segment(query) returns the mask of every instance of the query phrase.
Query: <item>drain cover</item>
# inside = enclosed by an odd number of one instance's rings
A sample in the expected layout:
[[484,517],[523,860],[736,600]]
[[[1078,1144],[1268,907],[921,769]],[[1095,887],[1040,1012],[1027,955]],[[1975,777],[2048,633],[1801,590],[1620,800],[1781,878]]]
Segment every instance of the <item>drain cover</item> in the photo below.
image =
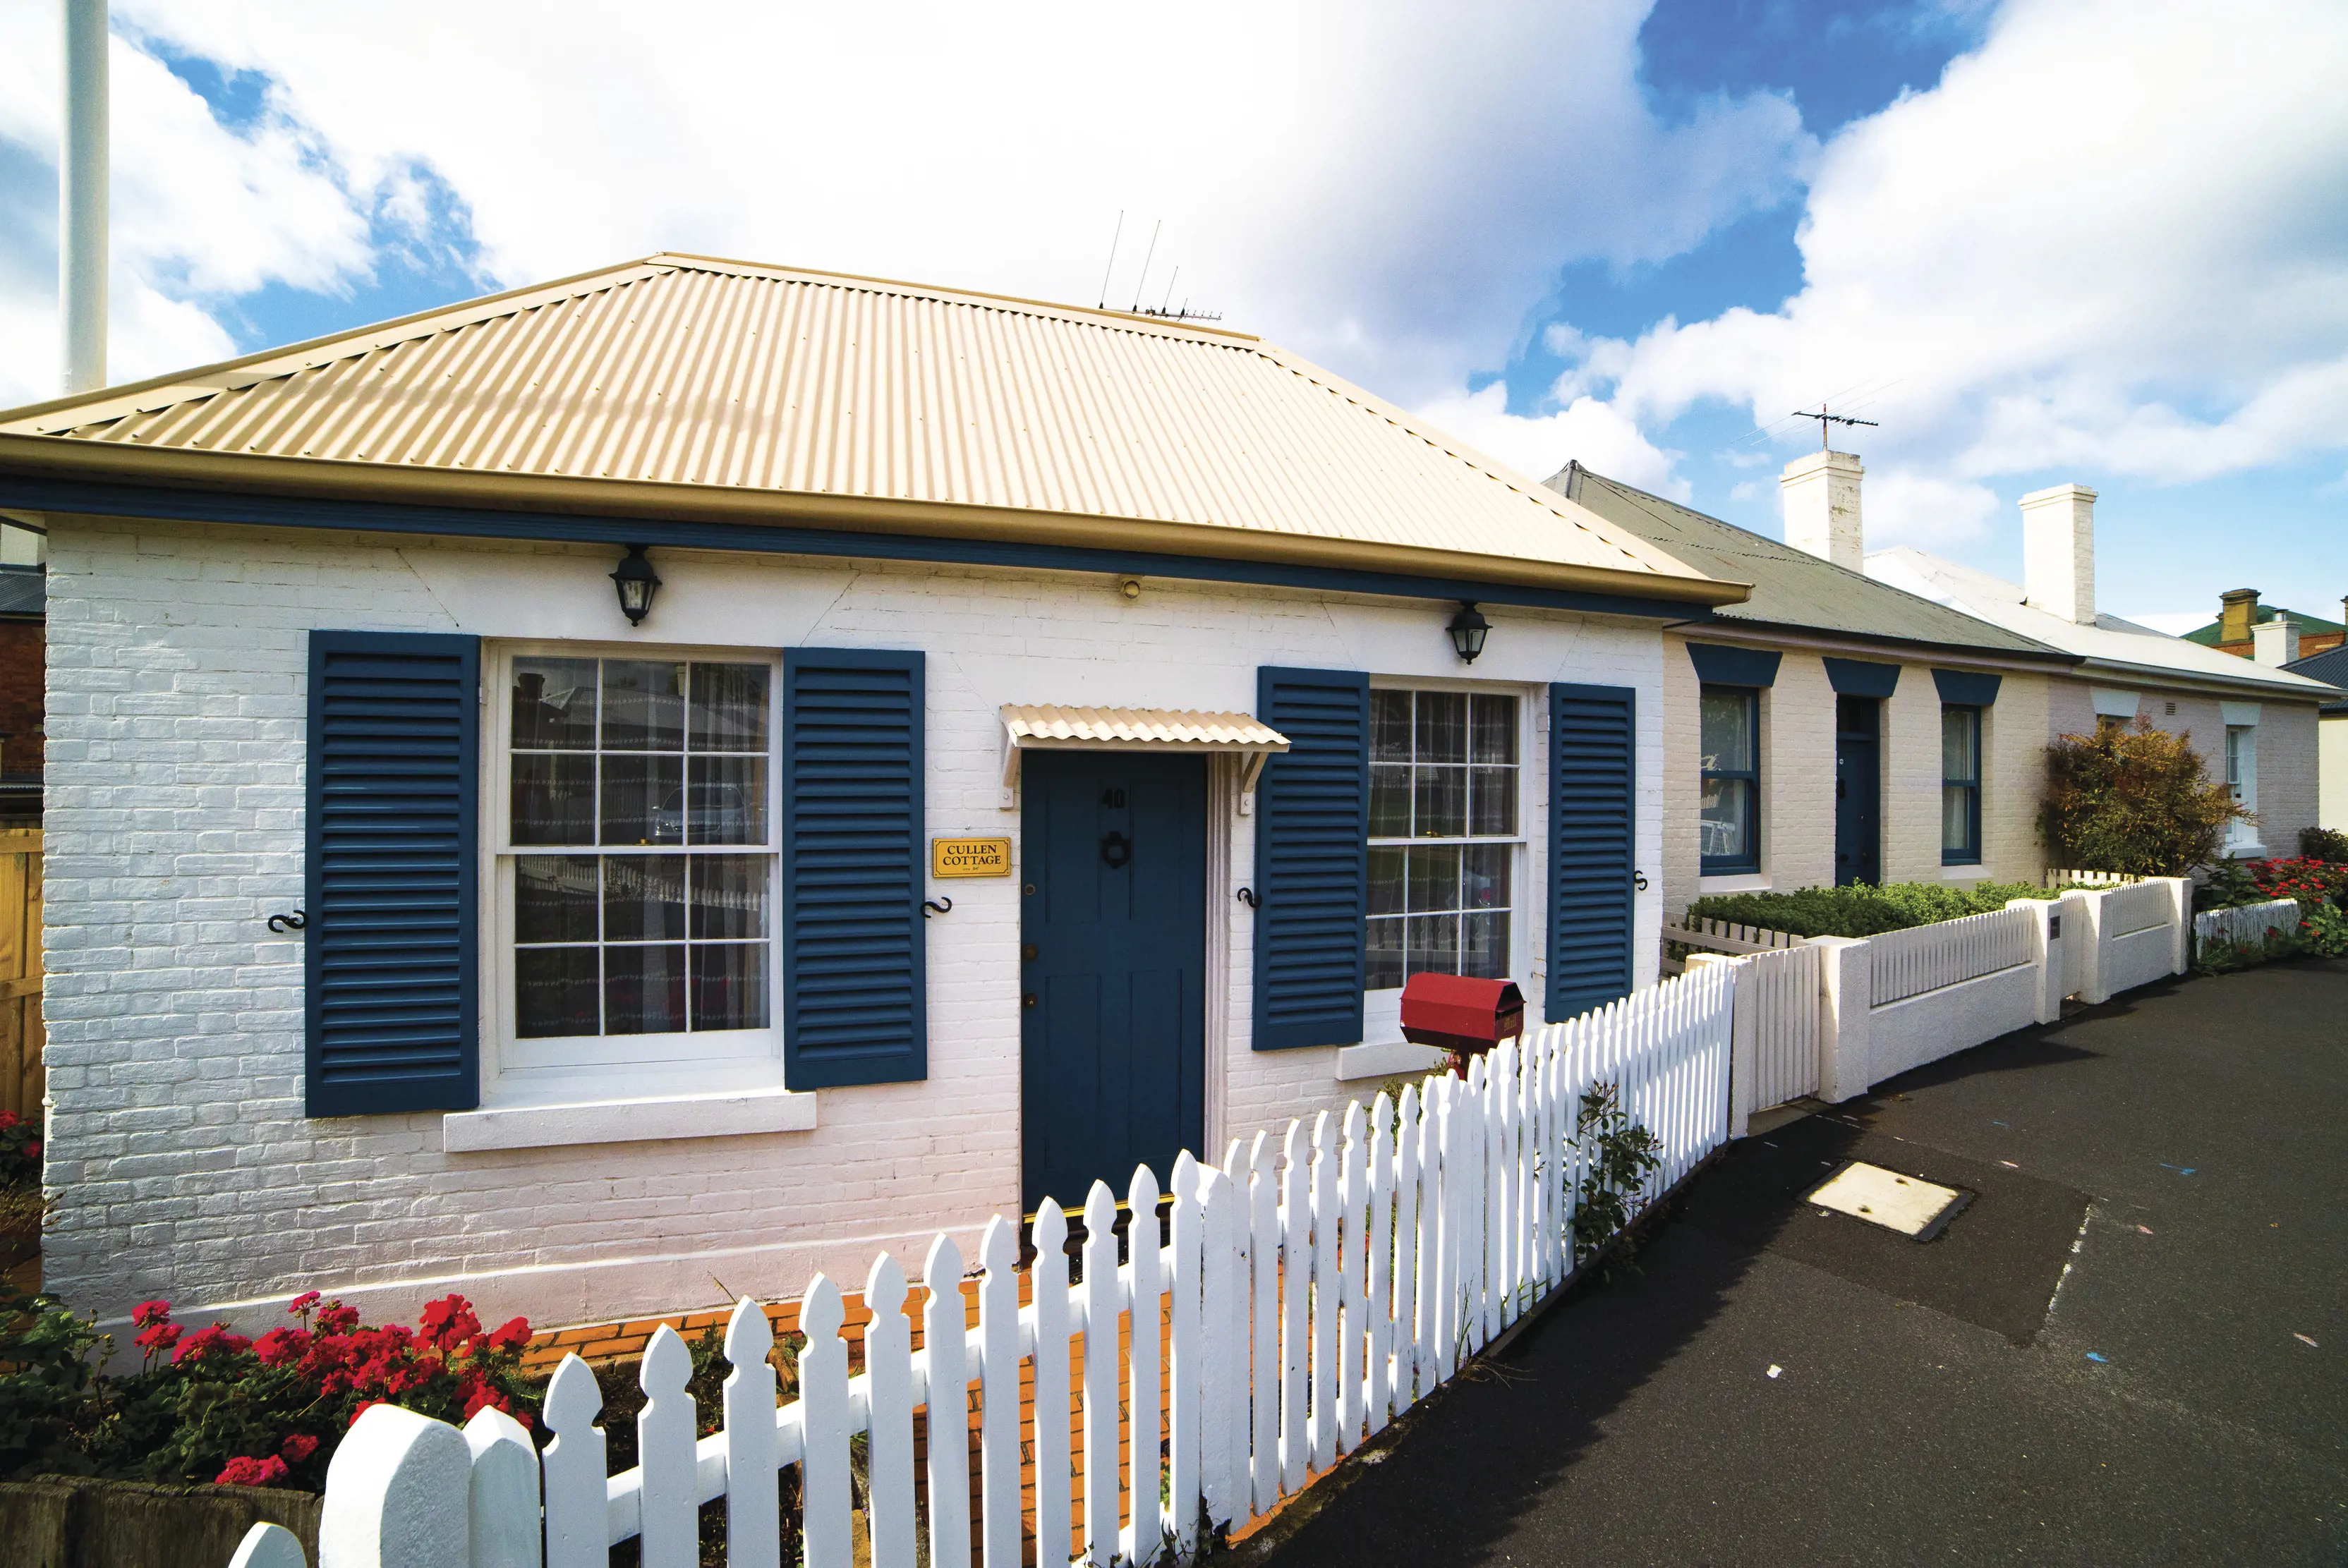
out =
[[1960,1189],[1940,1185],[1865,1163],[1850,1162],[1809,1194],[1807,1202],[1899,1233],[1921,1242],[1931,1240],[1974,1196]]

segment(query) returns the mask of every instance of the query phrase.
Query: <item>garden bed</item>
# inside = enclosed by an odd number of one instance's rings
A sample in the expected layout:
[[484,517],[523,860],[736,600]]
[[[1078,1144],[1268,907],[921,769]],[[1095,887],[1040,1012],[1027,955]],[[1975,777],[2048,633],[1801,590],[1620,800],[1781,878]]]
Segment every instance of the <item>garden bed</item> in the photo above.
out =
[[1685,912],[1688,922],[1707,919],[1806,937],[1865,938],[2000,910],[2014,898],[2054,899],[2062,891],[2028,885],[1984,883],[1969,889],[1926,882],[1887,885],[1805,888],[1794,891],[1709,896],[1694,901]]

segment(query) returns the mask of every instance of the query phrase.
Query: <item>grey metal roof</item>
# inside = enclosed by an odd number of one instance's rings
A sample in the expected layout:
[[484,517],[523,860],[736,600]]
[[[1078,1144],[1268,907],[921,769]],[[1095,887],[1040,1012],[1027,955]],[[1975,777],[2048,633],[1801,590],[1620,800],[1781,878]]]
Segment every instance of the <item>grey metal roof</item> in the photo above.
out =
[[1575,461],[1545,482],[1549,487],[1707,575],[1752,583],[1751,598],[1743,602],[1715,607],[1712,620],[1818,630],[1854,637],[2077,662],[2062,651],[1836,565],[1803,551],[1594,473]]
[[45,617],[46,597],[46,572],[36,569],[0,568],[0,618]]
[[[2309,656],[2281,666],[2286,671],[2340,687],[2348,688],[2348,645]],[[2340,699],[2324,703],[2318,712],[2325,715],[2348,714],[2348,691]]]

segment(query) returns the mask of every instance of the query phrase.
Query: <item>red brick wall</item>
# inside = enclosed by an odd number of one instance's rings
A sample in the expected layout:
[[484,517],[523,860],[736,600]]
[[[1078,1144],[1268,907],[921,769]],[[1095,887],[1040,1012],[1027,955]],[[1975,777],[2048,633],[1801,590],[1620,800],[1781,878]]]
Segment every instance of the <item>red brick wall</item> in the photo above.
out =
[[0,731],[8,737],[0,746],[0,773],[15,774],[39,771],[41,764],[44,703],[45,625],[37,620],[0,620]]

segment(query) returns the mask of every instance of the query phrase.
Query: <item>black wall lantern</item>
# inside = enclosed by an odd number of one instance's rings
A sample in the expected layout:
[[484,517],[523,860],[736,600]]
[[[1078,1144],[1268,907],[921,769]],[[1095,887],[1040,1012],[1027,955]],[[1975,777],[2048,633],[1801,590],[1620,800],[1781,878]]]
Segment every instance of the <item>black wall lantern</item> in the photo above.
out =
[[646,546],[631,544],[628,555],[610,575],[615,586],[621,609],[633,626],[640,624],[648,614],[661,580],[646,556]]
[[1463,601],[1458,611],[1448,623],[1447,630],[1456,650],[1463,661],[1471,665],[1483,651],[1490,623],[1478,610],[1474,601]]

